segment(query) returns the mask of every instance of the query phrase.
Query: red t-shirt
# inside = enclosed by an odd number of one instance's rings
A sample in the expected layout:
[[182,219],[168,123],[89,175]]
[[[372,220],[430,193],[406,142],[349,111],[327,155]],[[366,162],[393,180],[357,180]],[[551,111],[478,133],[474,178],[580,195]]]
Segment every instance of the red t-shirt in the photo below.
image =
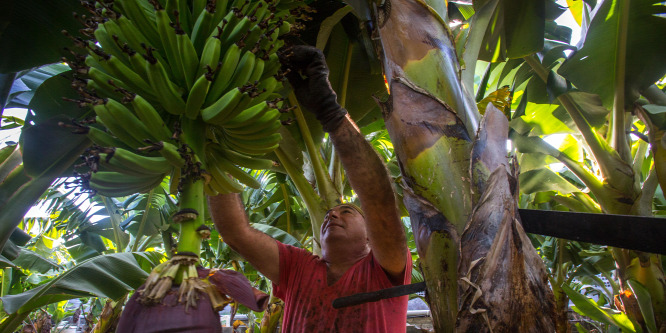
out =
[[[305,250],[277,242],[279,249],[279,285],[273,284],[274,294],[285,302],[284,316],[281,331],[290,333],[303,332],[405,332],[408,295],[339,309],[332,308],[332,301],[339,297],[393,287],[386,274],[371,253],[355,264],[337,281],[329,287],[327,283],[327,266],[322,259]],[[403,285],[411,282],[411,254],[406,266]]]

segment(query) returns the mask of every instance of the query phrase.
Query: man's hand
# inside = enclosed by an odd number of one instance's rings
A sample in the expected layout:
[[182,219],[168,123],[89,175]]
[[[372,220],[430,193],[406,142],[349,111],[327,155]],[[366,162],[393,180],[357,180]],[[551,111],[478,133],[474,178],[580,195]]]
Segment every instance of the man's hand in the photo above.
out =
[[324,54],[318,49],[311,46],[300,45],[288,48],[279,54],[281,63],[285,69],[288,69],[287,77],[301,106],[310,112],[314,113],[326,132],[331,132],[339,126],[348,112],[337,103],[337,96],[333,90],[328,79],[329,70],[326,64]]

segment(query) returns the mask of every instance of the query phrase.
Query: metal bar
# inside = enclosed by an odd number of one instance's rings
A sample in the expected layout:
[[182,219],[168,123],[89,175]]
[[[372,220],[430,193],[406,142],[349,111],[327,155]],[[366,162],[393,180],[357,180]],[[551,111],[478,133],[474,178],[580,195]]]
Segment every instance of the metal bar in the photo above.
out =
[[622,215],[585,213],[520,209],[519,211],[523,227],[526,232],[571,240],[610,246],[652,253],[666,254],[666,219],[662,218]]
[[[653,253],[666,254],[666,219],[662,218],[624,215],[585,213],[554,211],[519,209],[522,224],[525,232],[577,241],[597,244]],[[339,298],[333,301],[333,308],[341,308],[389,298],[407,295],[425,290],[425,282],[399,286],[366,293],[362,293]]]
[[333,308],[337,309],[361,304],[371,302],[378,301],[384,299],[406,295],[418,292],[425,291],[426,287],[425,282],[420,282],[412,284],[403,285],[366,293],[361,293],[339,298],[333,300]]

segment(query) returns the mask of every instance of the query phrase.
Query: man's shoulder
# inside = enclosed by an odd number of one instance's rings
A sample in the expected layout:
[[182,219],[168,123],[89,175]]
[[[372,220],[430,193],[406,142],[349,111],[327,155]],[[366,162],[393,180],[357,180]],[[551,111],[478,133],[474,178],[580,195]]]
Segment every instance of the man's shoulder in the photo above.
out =
[[303,260],[307,260],[320,261],[321,259],[320,257],[314,254],[306,249],[283,243],[279,241],[276,241],[279,249],[280,255],[291,257],[297,257]]

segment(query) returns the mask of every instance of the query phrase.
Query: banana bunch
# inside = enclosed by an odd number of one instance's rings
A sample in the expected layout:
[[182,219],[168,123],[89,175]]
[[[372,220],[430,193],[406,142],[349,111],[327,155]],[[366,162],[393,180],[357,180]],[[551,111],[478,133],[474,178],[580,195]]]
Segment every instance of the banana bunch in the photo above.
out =
[[283,108],[281,94],[283,77],[276,51],[285,44],[280,37],[298,28],[297,20],[306,18],[307,10],[301,3],[294,0],[163,0],[98,0],[81,2],[93,14],[82,18],[86,27],[80,31],[90,39],[71,37],[84,53],[74,53],[74,60],[67,61],[77,74],[74,86],[94,112],[96,125],[88,127],[87,135],[100,149],[95,150],[95,165],[87,176],[90,188],[104,195],[117,196],[146,191],[160,184],[165,176],[171,176],[170,192],[177,191],[180,178],[205,178],[207,195],[242,191],[242,184],[254,187],[260,186],[243,168],[262,169],[271,167],[274,162],[260,157],[278,148],[281,140],[280,129],[282,115],[289,109]]

